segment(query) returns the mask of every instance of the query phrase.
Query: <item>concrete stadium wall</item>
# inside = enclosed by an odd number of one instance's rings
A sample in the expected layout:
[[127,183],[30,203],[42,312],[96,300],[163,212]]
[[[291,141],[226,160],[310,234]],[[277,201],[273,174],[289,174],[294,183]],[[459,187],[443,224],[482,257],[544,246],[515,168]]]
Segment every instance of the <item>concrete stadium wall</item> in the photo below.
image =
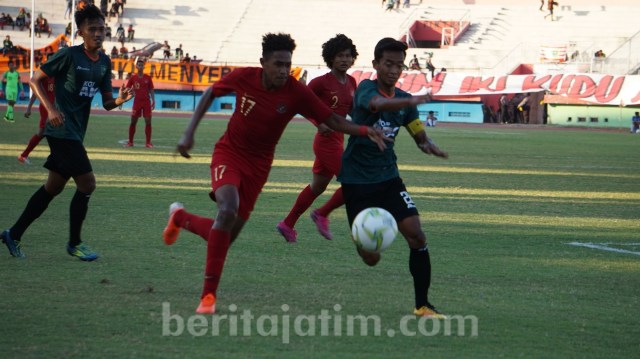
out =
[[550,104],[548,107],[548,124],[555,125],[586,127],[630,128],[631,119],[635,112],[640,110],[640,108],[612,106],[567,105],[554,105]]

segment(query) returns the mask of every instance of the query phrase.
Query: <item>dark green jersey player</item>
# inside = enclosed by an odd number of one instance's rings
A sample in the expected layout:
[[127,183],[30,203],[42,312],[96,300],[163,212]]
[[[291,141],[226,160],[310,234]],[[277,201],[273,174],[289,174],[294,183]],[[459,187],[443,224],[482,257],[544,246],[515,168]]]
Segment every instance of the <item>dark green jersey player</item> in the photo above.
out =
[[86,52],[83,45],[80,45],[61,49],[39,68],[46,75],[55,78],[56,108],[63,114],[64,122],[60,125],[55,125],[50,122],[46,124],[45,136],[49,136],[64,139],[74,140],[82,142],[87,129],[92,100],[97,93],[112,94],[111,75],[111,61],[104,53],[100,52],[94,57],[90,57]]
[[[45,132],[50,149],[50,154],[44,166],[50,171],[45,184],[33,194],[22,214],[14,225],[0,234],[0,237],[13,257],[24,257],[20,245],[23,233],[46,209],[53,198],[61,193],[69,179],[73,178],[77,188],[70,205],[70,237],[67,246],[67,253],[84,261],[91,261],[97,259],[98,255],[82,242],[80,237],[82,224],[87,212],[90,195],[95,189],[95,179],[90,162],[82,142],[87,128],[92,98],[99,92],[102,96],[103,108],[110,110],[133,98],[133,92],[121,86],[118,97],[114,99],[112,94],[110,61],[100,51],[105,35],[104,17],[99,9],[93,5],[88,5],[74,15],[79,34],[84,40],[83,45],[61,50],[37,70],[30,82],[31,87],[48,112],[48,120]],[[51,102],[46,94],[44,82],[47,77],[55,78],[55,103]]]
[[[409,268],[413,278],[415,298],[414,315],[438,318],[445,318],[428,302],[428,290],[430,285],[431,269],[430,258],[426,242],[426,234],[422,231],[419,215],[416,207],[400,177],[392,144],[387,144],[387,148],[382,151],[367,138],[351,136],[343,154],[341,171],[338,178],[342,185],[348,219],[350,225],[361,210],[371,207],[380,207],[389,211],[397,221],[399,230],[410,246]],[[378,76],[375,81],[363,80],[355,92],[351,118],[357,124],[382,128],[388,137],[395,138],[402,127],[407,129],[422,152],[447,159],[447,154],[439,149],[427,136],[422,123],[419,119],[416,105],[431,100],[429,95],[413,96],[395,87],[403,69],[407,45],[392,38],[384,38],[375,46],[373,65]],[[366,264],[373,266],[380,260],[380,254],[365,251],[361,248],[356,249]]]

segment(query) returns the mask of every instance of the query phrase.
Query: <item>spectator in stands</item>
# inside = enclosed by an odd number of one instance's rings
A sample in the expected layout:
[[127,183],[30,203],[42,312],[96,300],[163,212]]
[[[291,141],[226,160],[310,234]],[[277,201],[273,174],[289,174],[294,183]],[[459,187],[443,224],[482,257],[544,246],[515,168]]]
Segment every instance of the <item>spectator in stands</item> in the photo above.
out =
[[36,31],[36,35],[41,38],[41,34],[44,32],[49,34],[49,36],[51,35],[50,30],[49,24],[47,19],[43,17],[43,16],[41,12],[36,19],[35,29]]
[[190,63],[191,61],[191,56],[190,58],[189,53],[186,53],[186,57],[185,55],[181,60],[182,63]]
[[603,51],[604,50],[597,50],[599,51],[595,52],[594,57],[597,58],[605,58],[606,56]]
[[119,54],[119,52],[116,46],[113,46],[112,50],[111,51],[111,58],[118,58]]
[[437,123],[438,120],[436,116],[435,118],[434,111],[429,111],[426,120],[426,126],[431,127],[435,127]]
[[16,17],[16,22],[15,20],[16,26],[20,27],[19,28],[21,32],[24,29],[26,16],[26,12],[24,8],[20,8],[17,16]]
[[387,3],[387,5],[385,11],[389,11],[393,10],[395,3],[396,0],[388,0]]
[[110,42],[111,40],[112,42],[112,31],[111,27],[107,25],[105,29],[105,38],[108,38]]
[[430,52],[426,53],[426,62],[425,66],[427,70],[431,73],[431,80],[433,80],[435,76],[434,74],[435,68],[435,67],[432,63],[433,52]]
[[421,68],[419,64],[419,61],[415,53],[409,63],[409,68],[412,70],[421,70]]
[[15,24],[10,14],[8,13],[2,13],[2,15],[0,18],[0,29],[4,29],[4,26],[12,26],[12,29],[15,29]]
[[116,2],[114,1],[109,12],[108,16],[107,21],[110,21],[110,18],[119,16],[119,7],[120,5]]
[[640,132],[640,112],[635,112],[635,114],[632,118],[631,133],[635,134],[639,134]]
[[32,21],[30,12],[27,12],[25,18],[25,26],[29,31],[29,37],[31,37],[31,23]]
[[72,0],[67,0],[67,4],[64,16],[64,20],[65,18],[66,20],[68,15],[70,20],[71,19],[72,5]]
[[163,46],[163,58],[164,60],[168,60],[170,58],[171,54],[171,50],[170,45],[169,45],[167,40],[165,40]]
[[197,64],[201,62],[202,61],[201,59],[197,59],[197,56],[195,55],[194,54],[191,60],[191,63],[195,63]]
[[544,11],[543,9],[544,5],[544,1],[546,0],[540,0],[540,4],[539,11]]
[[124,7],[125,1],[123,0],[115,0],[115,3],[118,3],[119,11],[119,16],[122,17],[124,16]]
[[175,58],[180,61],[181,61],[183,57],[183,53],[182,44],[180,44],[175,50]]
[[6,55],[14,51],[14,47],[13,43],[10,38],[10,35],[6,35],[5,39],[3,42],[3,46],[2,51],[3,55]]
[[132,24],[130,24],[127,30],[127,38],[129,42],[133,42],[134,38],[135,31]]
[[124,28],[121,23],[120,23],[116,31],[116,37],[117,41],[121,43],[122,46],[124,46],[125,38],[125,32]]
[[[403,5],[404,8],[409,8],[410,6],[410,0],[404,0]],[[399,4],[399,1],[398,2]]]
[[128,50],[124,45],[120,48],[119,53],[120,51],[120,57],[123,59],[128,59]]
[[559,3],[553,0],[548,0],[547,3],[547,7],[549,11],[549,14],[548,14],[544,17],[545,19],[550,16],[551,16],[551,21],[555,21],[553,10],[555,5],[559,5]]
[[67,26],[65,28],[65,36],[69,37],[71,36],[72,26],[71,22],[69,22]]

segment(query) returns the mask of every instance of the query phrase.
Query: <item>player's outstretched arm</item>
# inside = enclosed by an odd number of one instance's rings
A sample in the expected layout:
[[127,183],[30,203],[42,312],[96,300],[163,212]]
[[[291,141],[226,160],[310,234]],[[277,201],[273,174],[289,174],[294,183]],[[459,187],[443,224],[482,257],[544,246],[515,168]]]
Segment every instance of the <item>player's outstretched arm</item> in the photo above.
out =
[[114,99],[110,92],[104,93],[102,94],[103,98],[103,108],[109,111],[121,105],[130,100],[134,97],[135,93],[132,88],[127,88],[123,83],[119,89],[118,97]]
[[343,117],[334,113],[324,122],[324,123],[332,129],[332,130],[358,136],[368,136],[372,141],[376,143],[382,152],[386,147],[385,141],[389,142],[393,142],[393,139],[386,137],[381,129],[377,129],[372,127],[357,125],[347,120]]
[[429,93],[425,95],[413,96],[397,98],[388,98],[380,96],[375,97],[371,100],[370,104],[373,110],[378,111],[396,111],[404,108],[408,106],[416,106],[425,103],[429,102],[433,99]]
[[212,102],[215,97],[210,86],[203,94],[200,100],[182,137],[178,143],[176,149],[180,154],[182,156],[186,158],[191,158],[189,151],[193,148],[194,142],[194,136],[197,128],[200,122],[206,113]]
[[444,159],[448,158],[448,153],[443,151],[427,136],[426,131],[423,130],[413,135],[413,137],[417,145],[421,150],[422,152],[439,157],[444,158]]

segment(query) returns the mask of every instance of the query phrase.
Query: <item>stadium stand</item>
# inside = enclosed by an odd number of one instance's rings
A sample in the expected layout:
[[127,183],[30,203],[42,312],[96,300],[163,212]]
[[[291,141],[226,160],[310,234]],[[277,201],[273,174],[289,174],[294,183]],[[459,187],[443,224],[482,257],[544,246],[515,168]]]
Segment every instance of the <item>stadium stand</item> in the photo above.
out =
[[[439,0],[435,6],[433,1],[425,1],[421,4],[414,0],[411,8],[386,13],[378,1],[368,0],[281,0],[276,2],[268,0],[195,0],[188,2],[144,0],[128,0],[123,19],[111,19],[112,33],[120,22],[126,27],[132,23],[136,30],[136,39],[126,47],[139,49],[150,43],[168,41],[173,49],[181,43],[185,52],[211,63],[235,65],[256,65],[260,56],[261,35],[267,32],[290,32],[299,45],[294,54],[295,66],[324,67],[320,54],[321,43],[338,33],[343,33],[354,39],[360,53],[355,68],[370,68],[374,43],[379,39],[386,36],[401,38],[413,21],[420,20],[437,22],[467,20],[470,24],[449,48],[413,48],[409,50],[408,59],[415,53],[423,65],[427,52],[434,52],[433,62],[437,68],[445,67],[450,71],[490,73],[509,73],[521,63],[534,63],[538,61],[541,46],[565,45],[569,54],[576,54],[573,62],[583,62],[592,71],[591,60],[594,52],[601,49],[610,57],[620,51],[624,53],[625,64],[615,71],[628,73],[640,63],[637,52],[640,42],[638,34],[630,46],[627,41],[638,32],[637,14],[640,7],[636,0],[609,0],[606,4],[593,0],[563,0],[556,10],[557,21],[544,20],[545,12],[538,11],[538,2],[517,2],[506,0]],[[68,21],[64,19],[65,1],[43,0],[36,3],[38,7],[32,14],[34,18],[41,13],[48,19],[54,35],[63,33]],[[25,0],[3,0],[0,10],[15,15],[25,4]],[[5,29],[1,35],[10,34],[15,44],[29,45],[28,31],[9,30]],[[36,47],[43,46],[51,40],[44,37],[36,39]],[[113,41],[104,43],[107,50],[118,44]],[[163,53],[157,51],[153,57],[160,59]],[[626,45],[631,49],[621,51]]]

